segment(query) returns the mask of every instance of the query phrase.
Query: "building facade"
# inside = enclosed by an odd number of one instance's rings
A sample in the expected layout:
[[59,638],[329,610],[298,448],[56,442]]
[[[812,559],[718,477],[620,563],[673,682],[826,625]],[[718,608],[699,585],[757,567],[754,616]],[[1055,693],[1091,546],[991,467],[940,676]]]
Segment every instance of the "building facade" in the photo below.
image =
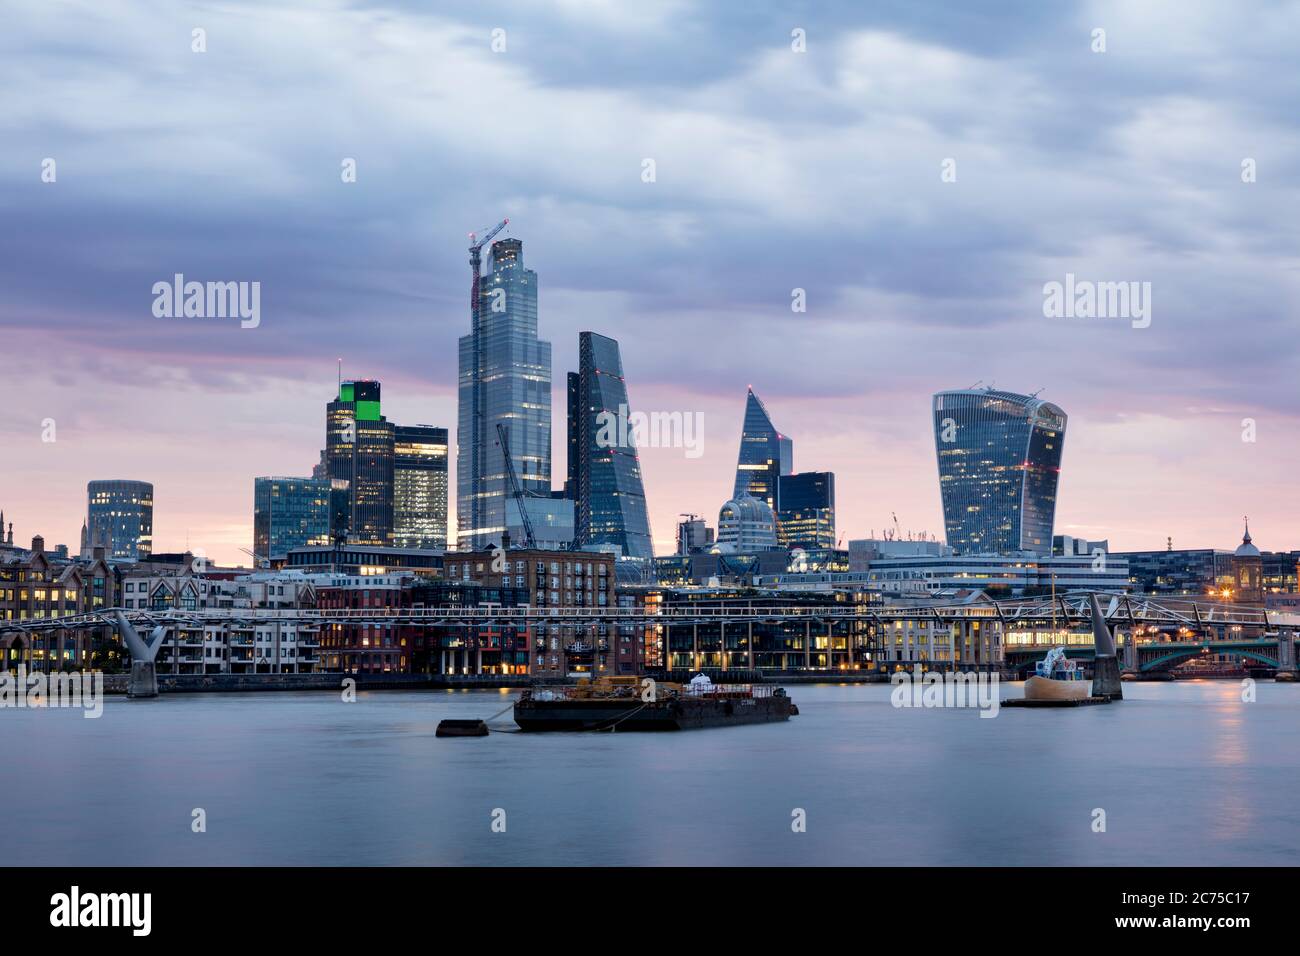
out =
[[678,523],[677,534],[677,546],[676,555],[683,556],[706,551],[714,542],[714,532],[712,528],[708,527],[704,519],[694,515],[688,515],[685,520]]
[[336,400],[327,404],[326,463],[329,477],[336,488],[345,493],[335,511],[332,535],[345,538],[349,543],[387,545],[393,542],[394,425],[383,416],[381,410],[381,383],[373,380],[342,381]]
[[293,548],[309,546],[322,546],[330,544],[330,498],[331,484],[328,479],[266,476],[254,478],[254,537],[253,550],[259,563],[268,562],[272,555],[283,555]]
[[868,581],[874,586],[898,585],[907,582],[920,582],[929,591],[956,589],[976,589],[985,591],[997,598],[1044,595],[1074,589],[1127,593],[1130,588],[1128,563],[1122,555],[1074,556],[1053,556],[1043,555],[1009,556],[978,554],[944,556],[916,555],[874,558],[868,562]]
[[459,340],[459,399],[457,445],[457,550],[476,550],[499,542],[506,529],[506,501],[511,494],[496,425],[505,425],[512,460],[523,490],[549,497],[551,489],[551,344],[538,338],[538,293],[536,272],[524,268],[521,241],[507,238],[492,243],[491,270],[479,280],[476,327]]
[[779,476],[792,473],[793,467],[792,440],[776,429],[762,401],[750,387],[748,391],[733,497],[737,498],[746,493],[764,502],[774,513],[779,510]]
[[1067,419],[1063,409],[1035,397],[988,389],[938,392],[933,399],[933,422],[947,544],[963,554],[1051,553],[1057,493]]
[[523,513],[520,509],[520,502],[512,498],[506,500],[506,526],[511,541],[526,542],[528,533],[521,514],[526,514],[535,538],[534,547],[545,550],[568,550],[572,548],[575,536],[575,520],[576,502],[562,493],[549,496],[527,496],[522,501]]
[[591,332],[581,332],[579,346],[580,364],[577,403],[578,420],[577,431],[578,460],[576,474],[575,543],[580,547],[613,545],[622,556],[651,560],[653,555],[645,494],[634,433],[629,424],[629,402],[618,343],[613,339]]
[[556,609],[557,624],[540,624],[528,637],[530,647],[529,674],[551,677],[597,675],[610,672],[614,662],[609,625],[558,623],[563,610],[583,607],[606,608],[616,606],[615,555],[608,553],[511,549],[507,548],[447,555],[446,574],[447,582],[466,581],[525,590],[528,607]]
[[804,472],[795,474],[781,475],[778,480],[778,498],[781,505],[776,517],[778,538],[782,546],[805,548],[834,548],[836,544],[835,523],[835,497],[834,474],[829,472]]
[[[667,621],[659,627],[664,649],[664,666],[670,671],[778,671],[817,670],[836,671],[859,670],[874,666],[870,618],[850,620],[814,617],[816,609],[841,609],[847,606],[869,607],[875,600],[869,593],[845,591],[806,593],[792,591],[755,593],[750,589],[722,588],[663,589],[658,607],[671,611],[747,612],[745,620],[672,624]],[[804,606],[811,611],[807,620],[770,618],[748,615],[766,608],[785,609]]]
[[111,629],[107,626],[59,629],[27,633],[4,629],[5,622],[28,622],[77,616],[117,605],[116,577],[101,547],[89,559],[64,559],[46,551],[43,536],[34,536],[30,549],[7,548],[0,552],[0,670],[15,670],[21,666],[29,672],[83,669],[104,665]]
[[722,553],[748,552],[757,550],[774,549],[779,546],[774,515],[771,507],[764,501],[751,495],[747,492],[742,492],[735,498],[724,503],[719,513],[717,538],[712,550]]
[[394,529],[393,542],[395,547],[446,550],[448,517],[448,434],[445,428],[424,425],[398,426],[394,430],[394,460],[393,471]]
[[160,674],[268,674],[311,673],[319,668],[320,626],[314,622],[291,619],[241,617],[238,611],[248,609],[284,611],[317,607],[317,583],[303,575],[228,571],[196,572],[192,563],[166,569],[140,564],[121,573],[121,605],[128,610],[230,611],[230,615],[213,617],[199,623],[173,622],[167,629],[155,663]]
[[87,530],[92,543],[106,542],[108,556],[113,559],[136,560],[148,557],[152,551],[154,489],[151,483],[132,480],[96,480],[88,483]]

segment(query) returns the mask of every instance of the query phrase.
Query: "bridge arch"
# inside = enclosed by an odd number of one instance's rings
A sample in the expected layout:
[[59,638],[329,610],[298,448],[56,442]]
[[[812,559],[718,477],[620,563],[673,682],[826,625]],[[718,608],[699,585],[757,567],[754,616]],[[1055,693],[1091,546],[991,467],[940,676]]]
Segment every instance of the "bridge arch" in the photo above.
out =
[[[1188,648],[1182,648],[1141,664],[1140,668],[1141,672],[1148,672],[1171,669],[1175,662],[1202,655],[1204,648],[1199,646]],[[1275,658],[1251,649],[1230,647],[1216,648],[1211,645],[1212,653],[1230,655],[1256,660],[1273,668],[1280,668],[1280,662]]]

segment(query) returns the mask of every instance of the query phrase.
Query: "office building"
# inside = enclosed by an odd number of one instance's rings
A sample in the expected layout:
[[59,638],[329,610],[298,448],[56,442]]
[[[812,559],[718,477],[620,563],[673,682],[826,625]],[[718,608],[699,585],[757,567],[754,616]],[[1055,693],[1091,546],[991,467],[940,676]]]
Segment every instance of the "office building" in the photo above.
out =
[[706,525],[705,520],[695,515],[687,515],[685,520],[678,523],[677,534],[677,547],[676,554],[683,556],[706,551],[714,542],[714,531]]
[[510,453],[523,491],[551,495],[551,344],[538,338],[537,273],[525,268],[519,239],[502,239],[491,244],[491,271],[480,277],[471,317],[471,333],[459,339],[459,401],[457,447],[457,550],[475,550],[498,542],[506,528],[506,504],[510,490],[496,425],[505,425]]
[[375,380],[342,381],[336,400],[327,405],[326,461],[329,477],[341,496],[334,518],[337,523],[331,530],[332,535],[345,537],[349,543],[377,545],[393,544],[394,486],[394,425],[381,414],[381,385]]
[[630,424],[629,400],[617,341],[592,332],[581,332],[579,343],[577,455],[576,544],[581,548],[613,546],[621,556],[650,560],[653,556],[645,496],[634,432]]
[[272,555],[284,555],[292,548],[330,545],[330,480],[317,478],[268,476],[254,478],[254,537],[253,550],[259,563],[268,562]]
[[962,554],[1051,553],[1057,492],[1067,417],[1061,408],[1037,398],[987,388],[939,392],[933,399],[933,421],[947,543]]
[[[523,508],[529,519],[535,538],[534,544],[537,548],[545,550],[568,550],[573,547],[575,532],[575,501],[567,497],[561,492],[547,497],[531,495],[523,497]],[[512,497],[507,499],[506,508],[507,531],[511,540],[523,544],[527,539],[527,530],[521,516],[519,502]]]
[[775,521],[772,509],[766,502],[746,493],[742,493],[737,497],[726,502],[720,509],[716,542],[712,550],[718,553],[744,553],[760,550],[777,549],[779,545],[776,534]]
[[443,550],[447,548],[448,498],[448,434],[445,428],[421,425],[394,427],[393,502],[393,542],[396,547]]
[[153,511],[153,485],[147,482],[130,480],[98,480],[87,483],[88,502],[86,525],[82,536],[88,535],[91,546],[103,545],[110,559],[135,560],[148,557],[152,553]]
[[834,474],[830,472],[805,472],[778,476],[778,496],[780,507],[777,516],[778,539],[783,546],[807,549],[836,547]]
[[869,561],[867,583],[874,587],[896,587],[918,582],[928,591],[972,589],[982,590],[999,599],[1026,596],[1044,596],[1076,589],[1126,593],[1130,588],[1128,563],[1122,555],[1107,555],[1102,562],[1090,556],[1058,556],[1040,555],[1010,556],[979,554],[952,555],[913,554],[874,558]]
[[776,429],[764,405],[751,387],[748,391],[733,498],[748,494],[764,502],[774,513],[780,509],[778,477],[792,473],[792,440]]

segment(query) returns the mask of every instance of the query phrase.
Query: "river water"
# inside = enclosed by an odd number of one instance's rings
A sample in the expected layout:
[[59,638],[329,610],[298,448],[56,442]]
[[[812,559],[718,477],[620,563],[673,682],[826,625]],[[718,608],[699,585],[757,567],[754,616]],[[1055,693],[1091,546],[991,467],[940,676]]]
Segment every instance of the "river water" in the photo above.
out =
[[[0,710],[0,779],[5,797],[4,842],[10,864],[559,865],[593,864],[1102,865],[1297,865],[1300,853],[1300,685],[1258,684],[1256,701],[1244,703],[1240,682],[1125,683],[1126,701],[1108,706],[1046,710],[1004,709],[992,720],[974,710],[893,708],[888,685],[791,686],[801,714],[787,723],[661,734],[495,734],[483,739],[435,739],[434,728],[443,717],[487,717],[508,705],[514,692],[438,691],[361,693],[352,704],[326,692],[169,695],[149,702],[110,697],[99,720],[68,710]],[[195,809],[204,810],[207,832],[192,832]],[[794,832],[795,810],[803,810],[806,832]],[[1096,809],[1105,811],[1105,832],[1095,832]],[[511,727],[508,711],[491,725]]]

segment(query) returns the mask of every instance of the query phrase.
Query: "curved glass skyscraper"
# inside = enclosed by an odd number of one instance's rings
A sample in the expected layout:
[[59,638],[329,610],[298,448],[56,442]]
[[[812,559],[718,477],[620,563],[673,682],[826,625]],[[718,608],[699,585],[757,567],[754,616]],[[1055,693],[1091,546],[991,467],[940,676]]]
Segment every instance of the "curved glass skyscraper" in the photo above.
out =
[[579,344],[580,367],[573,397],[578,418],[571,448],[576,448],[576,541],[579,546],[616,544],[624,556],[646,559],[653,557],[646,502],[634,432],[629,426],[629,402],[617,340],[591,332],[581,332]]
[[1034,397],[987,389],[943,391],[933,397],[933,416],[939,476],[947,543],[961,554],[1027,552],[1051,554],[1055,507],[1067,416],[1060,407]]

